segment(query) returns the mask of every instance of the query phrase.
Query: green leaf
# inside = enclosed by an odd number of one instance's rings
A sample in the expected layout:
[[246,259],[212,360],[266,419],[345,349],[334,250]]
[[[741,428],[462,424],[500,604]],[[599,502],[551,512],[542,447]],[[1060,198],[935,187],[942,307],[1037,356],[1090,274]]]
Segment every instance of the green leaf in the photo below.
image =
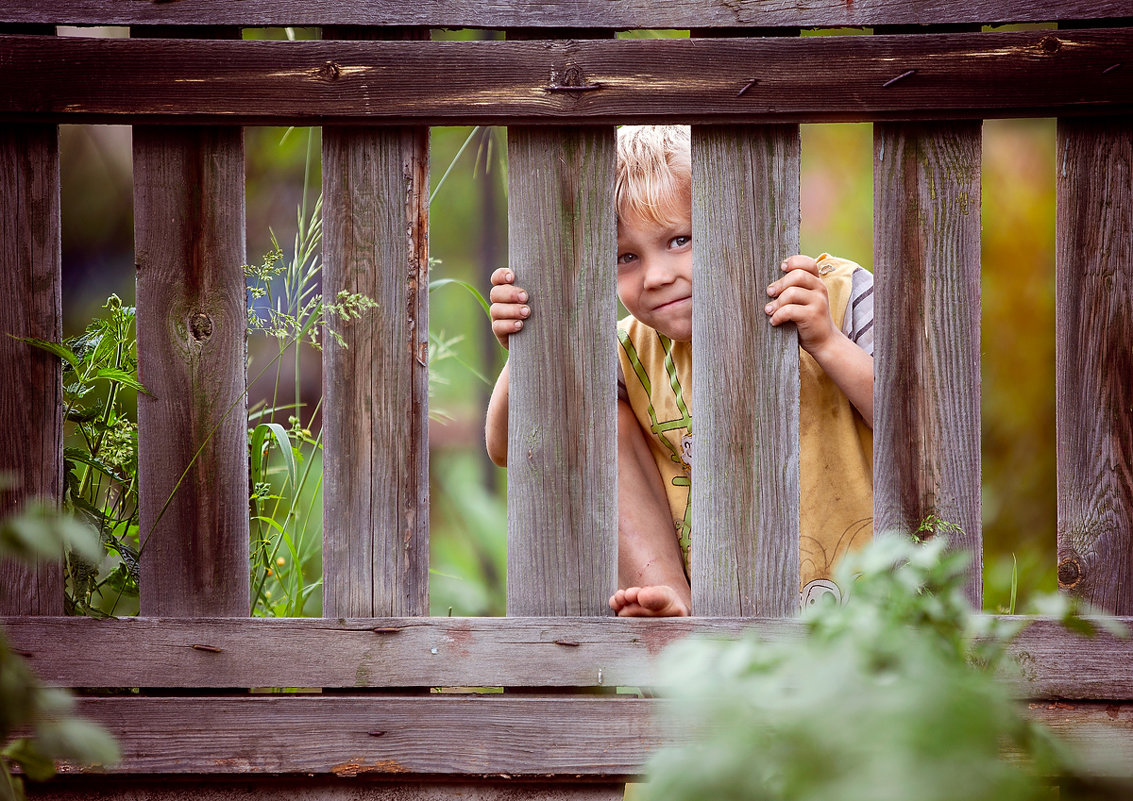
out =
[[90,721],[75,716],[67,716],[40,724],[35,731],[43,752],[59,759],[64,759],[86,765],[110,765],[118,762],[121,758],[118,746],[112,735],[100,726]]
[[20,738],[11,742],[4,749],[2,753],[5,758],[19,765],[28,778],[34,781],[45,781],[53,777],[56,772],[54,761],[40,750],[36,742],[29,738]]
[[477,288],[469,282],[457,279],[448,278],[432,280],[429,285],[429,289],[430,293],[439,288],[452,284],[460,286],[464,288],[475,297],[483,308],[486,314],[490,313],[489,303]]
[[35,338],[29,337],[19,337],[9,334],[13,338],[37,348],[50,352],[71,364],[75,371],[80,370],[80,360],[69,347],[65,345]]
[[263,448],[264,440],[269,434],[274,437],[286,464],[289,479],[292,487],[296,487],[297,475],[297,468],[292,447],[292,443],[288,433],[279,423],[261,423],[254,428],[251,445],[252,474],[254,482],[263,480]]
[[148,395],[152,395],[137,378],[135,375],[120,369],[110,368],[102,368],[97,370],[93,377],[95,379],[103,379],[126,386]]

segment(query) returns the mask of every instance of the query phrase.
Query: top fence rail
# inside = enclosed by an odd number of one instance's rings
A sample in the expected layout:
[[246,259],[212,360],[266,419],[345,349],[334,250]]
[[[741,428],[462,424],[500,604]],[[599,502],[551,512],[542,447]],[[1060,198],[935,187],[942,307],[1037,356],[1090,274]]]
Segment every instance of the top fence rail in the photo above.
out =
[[1133,0],[1061,0],[1057,3],[1028,0],[984,0],[962,3],[951,0],[907,0],[898,4],[887,0],[673,0],[659,3],[647,0],[525,0],[485,2],[478,0],[420,0],[414,3],[386,0],[349,3],[315,0],[176,0],[75,0],[49,5],[31,0],[0,0],[0,24],[255,26],[310,26],[359,25],[389,27],[410,26],[458,28],[499,28],[714,29],[742,27],[819,27],[961,25],[1110,19],[1133,16]]

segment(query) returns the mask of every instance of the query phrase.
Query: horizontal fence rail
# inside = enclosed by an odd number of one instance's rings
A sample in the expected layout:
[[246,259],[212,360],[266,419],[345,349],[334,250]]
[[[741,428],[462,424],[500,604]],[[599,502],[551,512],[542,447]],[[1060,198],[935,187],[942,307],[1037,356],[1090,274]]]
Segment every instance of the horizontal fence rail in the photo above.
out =
[[[664,683],[655,660],[665,647],[688,636],[724,637],[757,636],[769,642],[800,638],[804,627],[798,620],[777,618],[675,618],[651,620],[598,617],[564,618],[452,618],[260,619],[255,620],[142,618],[112,620],[0,617],[11,644],[49,685],[97,688],[149,687],[223,689],[269,687],[319,688],[490,687],[647,687]],[[1074,634],[1052,619],[1035,618],[1009,647],[1021,666],[1019,675],[1004,677],[1017,683],[1020,698],[1133,700],[1133,641],[1102,633],[1090,638]],[[1117,619],[1133,632],[1133,617]]]
[[[660,748],[690,746],[690,732],[658,724],[669,714],[667,701],[627,696],[593,698],[554,696],[517,697],[497,694],[454,696],[272,696],[266,697],[82,699],[77,710],[114,733],[122,750],[122,762],[103,771],[112,775],[196,776],[200,779],[267,774],[302,774],[305,781],[315,777],[380,777],[403,780],[411,775],[441,778],[485,777],[508,781],[567,774],[573,779],[632,780]],[[1072,743],[1088,748],[1099,764],[1124,777],[1133,771],[1127,743],[1133,723],[1133,703],[1037,702],[1028,706],[1029,715]],[[65,775],[76,769],[64,763],[60,771]]]
[[394,0],[374,0],[353,4],[305,0],[242,0],[237,4],[218,0],[179,0],[174,6],[159,0],[126,3],[121,0],[72,0],[49,9],[30,0],[3,0],[0,4],[0,23],[43,23],[83,25],[165,25],[310,26],[341,25],[513,28],[655,28],[814,27],[1038,22],[1049,21],[1054,13],[1062,20],[1086,20],[1133,15],[1128,0],[1059,0],[1057,5],[1026,0],[983,0],[977,3],[954,3],[949,0],[908,0],[899,4],[882,0],[803,0],[667,0],[663,4],[647,0],[568,0],[499,2],[485,3],[478,0],[425,0],[409,4]]
[[0,36],[0,119],[81,122],[184,122],[234,124],[404,123],[465,124],[673,122],[804,122],[1100,114],[1133,109],[1133,66],[1125,63],[1133,44],[1133,28],[1086,30],[746,39],[503,41],[305,41],[289,42]]

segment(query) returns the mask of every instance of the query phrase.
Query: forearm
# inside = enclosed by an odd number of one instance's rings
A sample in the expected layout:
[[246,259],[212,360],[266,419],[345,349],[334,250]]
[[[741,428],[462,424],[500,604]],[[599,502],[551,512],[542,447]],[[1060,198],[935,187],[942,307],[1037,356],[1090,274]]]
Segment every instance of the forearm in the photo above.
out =
[[620,587],[665,585],[673,588],[687,608],[691,608],[691,593],[685,573],[661,476],[632,410],[624,402],[619,402],[618,439],[618,495],[619,543],[618,570]]
[[494,463],[500,466],[507,466],[508,436],[508,425],[509,363],[505,363],[495,385],[488,405],[485,422],[485,443],[488,454]]
[[833,336],[821,347],[810,352],[825,372],[843,392],[871,428],[873,424],[873,394],[874,372],[873,358],[840,332]]

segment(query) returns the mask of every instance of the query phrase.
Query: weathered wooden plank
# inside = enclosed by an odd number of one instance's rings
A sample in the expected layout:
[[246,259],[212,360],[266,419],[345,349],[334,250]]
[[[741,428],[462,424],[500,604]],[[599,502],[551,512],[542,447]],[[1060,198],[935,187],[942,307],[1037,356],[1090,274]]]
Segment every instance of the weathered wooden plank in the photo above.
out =
[[[1133,773],[1133,750],[1129,747],[1133,736],[1133,704],[1119,704],[1102,701],[1093,703],[1067,703],[1063,702],[1031,703],[1026,710],[1029,717],[1041,723],[1085,758],[1091,777],[1112,777],[1127,781]],[[1115,793],[1119,798],[1123,791],[1118,789]]]
[[981,125],[975,121],[938,125],[876,125],[874,146],[875,306],[874,532],[892,531],[915,532],[924,525],[948,537],[954,547],[967,549],[973,557],[968,570],[967,595],[978,609],[982,601],[982,544],[980,491],[980,380],[979,365],[980,177]]
[[1056,266],[1057,284],[1057,368],[1058,576],[1060,587],[1084,598],[1104,610],[1120,614],[1133,613],[1133,344],[1133,282],[1125,266],[1133,257],[1133,118],[1122,117],[1089,122],[1060,120],[1058,126]]
[[773,639],[796,635],[800,626],[793,621],[687,619],[652,621],[600,618],[380,618],[360,620],[182,620],[143,618],[98,621],[84,618],[2,619],[14,647],[25,653],[41,679],[56,686],[107,687],[259,687],[549,686],[591,686],[648,685],[656,682],[652,660],[665,646],[692,633],[735,635],[751,629]]
[[[651,621],[602,618],[549,619],[545,618],[381,618],[361,620],[252,620],[140,618],[102,621],[83,618],[2,618],[9,639],[47,684],[67,687],[173,687],[177,688],[483,686],[655,686],[661,683],[654,659],[667,645],[689,636],[736,637],[749,632],[775,642],[800,636],[802,625],[792,619],[708,618]],[[1073,635],[1054,621],[1036,619],[1010,647],[1020,664],[1020,697],[1133,699],[1133,642],[1101,634],[1091,639]],[[1133,627],[1133,619],[1122,618],[1126,627]]]
[[329,301],[342,292],[361,293],[378,303],[356,320],[332,320],[330,325],[344,337],[345,347],[325,336],[323,363],[324,412],[324,615],[345,617],[427,614],[429,545],[428,376],[428,132],[427,128],[351,129],[328,127],[323,130],[324,262],[324,295]]
[[[636,773],[661,743],[680,742],[682,736],[652,723],[653,701],[626,695],[590,697],[494,695],[355,696],[159,697],[83,698],[76,711],[106,727],[117,739],[124,757],[118,765],[105,769],[111,774],[184,774],[225,775],[257,773],[336,775],[340,777],[399,777],[407,773],[437,776],[498,776],[542,778],[555,775],[622,780]],[[74,767],[62,766],[62,773],[75,773]]]
[[696,127],[693,133],[693,220],[694,242],[693,385],[700,402],[696,411],[692,515],[691,582],[694,614],[788,616],[798,611],[799,563],[799,355],[794,326],[769,327],[763,307],[766,286],[779,276],[778,264],[799,249],[799,129],[795,125],[752,128]]
[[1018,0],[983,0],[973,3],[955,3],[950,0],[907,0],[898,4],[881,0],[738,0],[668,0],[660,4],[646,0],[623,0],[615,4],[602,0],[551,0],[547,2],[517,2],[505,0],[424,0],[409,4],[391,0],[375,0],[357,5],[303,0],[243,0],[237,4],[218,0],[182,0],[173,8],[160,3],[123,3],[118,0],[74,0],[46,7],[31,0],[3,0],[0,4],[0,22],[43,22],[78,25],[142,25],[316,26],[347,25],[514,28],[534,27],[699,28],[748,26],[785,27],[814,27],[1026,22],[1130,16],[1130,6],[1125,0],[1060,0],[1056,5]]
[[44,801],[183,801],[190,797],[195,801],[230,801],[235,798],[251,801],[561,801],[566,798],[582,801],[622,801],[624,785],[595,782],[574,784],[566,791],[563,784],[505,779],[478,782],[454,781],[427,784],[379,779],[371,781],[358,777],[292,776],[285,779],[269,778],[233,781],[181,779],[141,780],[119,777],[86,775],[59,777],[47,784],[29,784],[27,797]]
[[510,340],[507,608],[510,615],[599,615],[608,610],[607,600],[617,586],[616,397],[616,348],[614,170],[614,132],[611,128],[541,129],[513,127],[508,130],[509,264],[518,284],[529,291],[533,313],[523,332]]
[[[0,307],[0,373],[5,387],[0,395],[0,518],[18,512],[29,498],[38,496],[48,501],[61,499],[63,434],[61,367],[59,358],[15,340],[8,335],[58,341],[62,337],[59,149],[57,128],[52,125],[14,126],[0,126],[0,265],[0,297],[7,299]],[[60,615],[63,611],[63,575],[59,562],[41,561],[33,565],[0,560],[0,609],[6,614]]]
[[[623,696],[588,697],[520,697],[496,694],[475,696],[356,697],[282,696],[246,698],[129,697],[81,699],[78,712],[102,724],[116,736],[123,753],[122,763],[104,770],[111,775],[164,774],[173,779],[199,773],[202,780],[258,774],[312,774],[312,778],[406,779],[409,773],[440,777],[552,778],[624,780],[639,774],[650,757],[661,747],[689,747],[692,734],[657,724],[670,702]],[[1026,712],[1063,736],[1087,746],[1092,754],[1116,773],[1127,775],[1133,770],[1128,744],[1133,721],[1133,704],[1048,702],[1028,704]],[[66,763],[60,767],[65,776],[80,772]]]
[[[1133,69],[1121,66],[1133,45],[1133,28],[948,34],[743,39],[408,42],[268,41],[194,41],[0,36],[0,118],[51,121],[184,121],[261,124],[290,122],[484,124],[508,122],[794,122],[1116,113],[1133,105]],[[577,88],[553,88],[569,74]]]
[[246,288],[241,266],[245,261],[243,132],[238,128],[158,128],[138,126],[133,130],[138,353],[139,378],[149,391],[138,398],[141,559],[140,568],[141,611],[145,614],[185,616],[244,616],[249,611],[248,455],[246,401]]

